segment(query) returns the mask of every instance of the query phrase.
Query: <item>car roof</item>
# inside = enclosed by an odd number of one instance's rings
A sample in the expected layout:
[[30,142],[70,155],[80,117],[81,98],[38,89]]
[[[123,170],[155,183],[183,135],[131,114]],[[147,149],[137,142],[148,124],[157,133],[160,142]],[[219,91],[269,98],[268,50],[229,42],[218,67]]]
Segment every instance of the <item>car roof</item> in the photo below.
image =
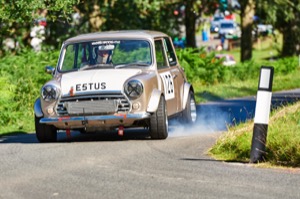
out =
[[119,38],[138,39],[153,39],[157,37],[165,37],[169,36],[159,31],[143,30],[122,30],[118,31],[108,31],[91,33],[83,34],[67,39],[64,43],[70,43],[86,41],[91,41],[100,39]]

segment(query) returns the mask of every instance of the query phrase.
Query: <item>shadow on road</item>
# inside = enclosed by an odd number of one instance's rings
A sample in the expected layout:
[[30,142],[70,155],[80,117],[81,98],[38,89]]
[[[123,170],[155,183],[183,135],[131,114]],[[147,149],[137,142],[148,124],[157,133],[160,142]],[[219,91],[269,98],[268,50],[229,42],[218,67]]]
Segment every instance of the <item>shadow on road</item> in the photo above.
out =
[[206,158],[208,159],[198,158],[181,158],[178,160],[187,161],[196,161],[211,162],[224,162],[224,161],[212,159]]
[[192,161],[207,162],[215,162],[224,163],[222,162],[230,163],[234,163],[242,165],[249,165],[249,162],[243,161],[228,161],[220,160],[205,158],[206,159],[202,158],[181,158],[178,160],[187,161]]
[[[136,129],[125,130],[123,136],[119,136],[116,131],[110,131],[93,133],[83,134],[77,131],[73,131],[72,130],[70,138],[66,135],[65,131],[62,131],[58,132],[57,143],[80,142],[96,142],[117,141],[140,140],[150,140],[149,131],[141,128],[138,128]],[[34,132],[29,134],[16,134],[10,135],[8,134],[1,137],[0,138],[0,143],[7,143],[5,144],[12,143],[17,143],[28,144],[39,143]]]

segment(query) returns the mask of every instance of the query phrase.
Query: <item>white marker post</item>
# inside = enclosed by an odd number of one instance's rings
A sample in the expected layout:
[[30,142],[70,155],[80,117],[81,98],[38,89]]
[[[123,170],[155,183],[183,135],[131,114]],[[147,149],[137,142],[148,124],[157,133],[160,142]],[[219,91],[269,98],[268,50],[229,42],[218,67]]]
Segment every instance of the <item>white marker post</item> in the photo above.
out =
[[250,163],[256,163],[264,160],[264,156],[266,152],[265,150],[267,135],[268,125],[269,121],[269,117],[271,106],[272,90],[272,86],[274,71],[273,67],[262,66],[261,69],[257,95],[254,122],[254,127],[252,140],[252,144],[250,158]]

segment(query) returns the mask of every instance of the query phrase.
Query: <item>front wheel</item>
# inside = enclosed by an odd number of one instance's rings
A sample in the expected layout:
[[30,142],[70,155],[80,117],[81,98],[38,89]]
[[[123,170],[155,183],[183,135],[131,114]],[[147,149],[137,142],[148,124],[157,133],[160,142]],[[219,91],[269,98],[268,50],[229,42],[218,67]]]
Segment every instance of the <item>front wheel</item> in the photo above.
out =
[[151,115],[150,120],[150,135],[152,139],[166,139],[168,136],[168,124],[167,109],[165,99],[163,96],[161,96],[157,110]]
[[35,122],[36,136],[39,142],[56,142],[57,140],[57,129],[53,126],[39,123],[41,118],[35,116]]
[[194,124],[196,121],[197,117],[196,104],[194,94],[192,91],[189,91],[189,95],[187,101],[185,109],[183,110],[182,117],[183,122],[187,124]]

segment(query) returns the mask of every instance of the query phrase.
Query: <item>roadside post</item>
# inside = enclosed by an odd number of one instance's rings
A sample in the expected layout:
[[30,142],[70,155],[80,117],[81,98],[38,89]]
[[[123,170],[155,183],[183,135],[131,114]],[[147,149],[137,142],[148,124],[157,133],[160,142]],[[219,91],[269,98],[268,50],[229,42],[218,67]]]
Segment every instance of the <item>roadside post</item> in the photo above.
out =
[[274,68],[270,66],[262,66],[260,72],[256,104],[254,120],[254,126],[253,133],[251,150],[250,159],[250,163],[257,163],[263,161],[265,153],[268,126],[269,120],[269,116],[271,107],[272,89],[273,78],[274,72]]

